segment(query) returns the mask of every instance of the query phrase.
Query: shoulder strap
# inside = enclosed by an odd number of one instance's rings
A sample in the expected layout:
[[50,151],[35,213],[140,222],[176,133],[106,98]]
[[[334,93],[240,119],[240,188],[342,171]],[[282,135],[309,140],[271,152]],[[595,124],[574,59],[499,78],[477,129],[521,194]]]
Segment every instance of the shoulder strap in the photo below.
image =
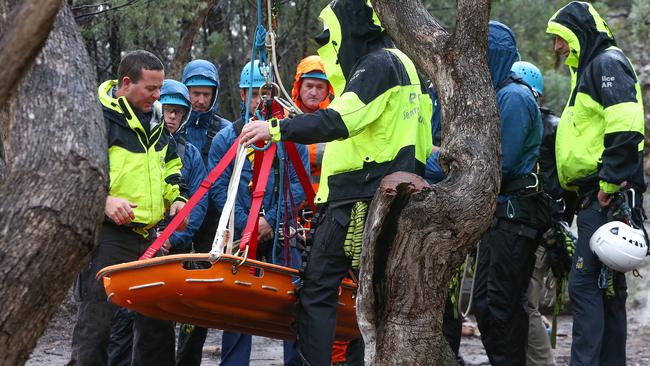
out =
[[233,122],[233,127],[237,136],[239,136],[240,135],[244,125],[244,120],[240,118],[237,121]]
[[175,135],[174,139],[176,140],[177,146],[177,153],[181,160],[184,160],[186,152],[186,139],[179,135],[177,138]]
[[210,125],[206,133],[207,138],[207,142],[203,145],[202,152],[203,157],[208,157],[211,146],[212,141],[214,137],[220,131],[221,117],[215,113],[212,117],[211,122],[210,120]]

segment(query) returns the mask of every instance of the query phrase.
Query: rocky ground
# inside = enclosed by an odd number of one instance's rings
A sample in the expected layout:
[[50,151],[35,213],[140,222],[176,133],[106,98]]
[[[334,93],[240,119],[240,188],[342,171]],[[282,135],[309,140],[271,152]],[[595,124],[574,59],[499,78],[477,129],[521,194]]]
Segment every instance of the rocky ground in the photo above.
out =
[[[70,357],[70,341],[74,316],[74,304],[66,302],[59,310],[38,343],[27,364],[31,366],[50,365],[65,365]],[[631,286],[638,294],[629,303],[631,310],[628,317],[629,322],[628,337],[628,366],[641,366],[650,365],[650,350],[647,346],[650,342],[650,311],[646,306],[649,292],[643,279],[632,279]],[[282,365],[282,346],[281,341],[258,337],[254,337],[253,351],[251,365],[256,366]],[[568,365],[571,340],[571,317],[562,315],[559,320],[558,344],[555,353],[556,365]],[[468,366],[489,365],[479,337],[462,337],[461,352]],[[221,331],[211,330],[204,348],[203,359],[203,365],[218,365],[220,346]],[[640,285],[644,290],[637,289]]]
[[[628,310],[627,366],[650,366],[650,297],[650,286],[647,281],[650,276],[650,259],[644,267],[639,270],[645,278],[636,278],[629,274],[628,279],[629,296],[627,302]],[[39,341],[26,365],[32,366],[51,365],[64,365],[69,361],[72,328],[75,320],[76,305],[71,297],[63,303]],[[256,366],[282,365],[282,345],[281,341],[258,337],[254,337],[251,365]],[[556,365],[569,365],[572,320],[570,316],[561,316],[558,320],[558,329],[557,347],[555,351]],[[463,337],[460,350],[468,366],[490,365],[481,343],[480,337]],[[221,343],[221,331],[211,329],[204,347],[203,358],[203,365],[218,365]],[[650,212],[650,200],[646,200],[645,205],[646,212]],[[646,221],[646,229],[650,232],[650,224]]]

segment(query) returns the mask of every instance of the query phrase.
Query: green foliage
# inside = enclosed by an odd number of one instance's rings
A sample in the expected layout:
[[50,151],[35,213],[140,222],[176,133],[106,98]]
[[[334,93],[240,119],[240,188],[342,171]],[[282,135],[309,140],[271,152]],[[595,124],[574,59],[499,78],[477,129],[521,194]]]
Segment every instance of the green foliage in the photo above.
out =
[[[136,48],[144,48],[158,55],[167,64],[173,59],[182,31],[192,21],[199,0],[137,0],[127,7],[128,0],[71,0],[70,4],[75,11],[87,47],[96,68],[98,82],[115,77],[117,66],[123,53]],[[221,78],[220,104],[222,114],[229,119],[237,118],[240,112],[238,82],[240,70],[250,57],[251,43],[257,20],[256,0],[214,0],[210,12],[193,45],[191,58],[204,58],[218,65]],[[566,100],[570,85],[564,65],[558,61],[553,51],[553,39],[545,33],[547,21],[558,9],[566,4],[569,0],[493,0],[491,10],[491,18],[503,22],[512,28],[516,35],[521,58],[537,65],[544,72],[546,104],[559,114]],[[319,12],[330,0],[282,0],[278,20],[278,53],[280,57],[280,71],[286,88],[290,89],[296,65],[305,56],[316,53],[317,46],[313,39],[323,28],[317,19]],[[647,52],[650,24],[650,0],[606,0],[593,2],[600,13],[607,18],[620,46],[627,52],[629,45]],[[423,4],[443,26],[453,33],[455,25],[456,0],[422,0]],[[107,6],[113,10],[86,17],[80,15],[106,10]]]
[[544,106],[554,111],[557,115],[561,114],[569,97],[571,79],[566,70],[557,71],[550,69],[544,73],[544,95],[543,102]]
[[217,60],[222,59],[227,56],[228,47],[227,46],[227,41],[226,37],[219,32],[214,32],[207,37],[207,47],[205,51],[205,55],[207,59]]

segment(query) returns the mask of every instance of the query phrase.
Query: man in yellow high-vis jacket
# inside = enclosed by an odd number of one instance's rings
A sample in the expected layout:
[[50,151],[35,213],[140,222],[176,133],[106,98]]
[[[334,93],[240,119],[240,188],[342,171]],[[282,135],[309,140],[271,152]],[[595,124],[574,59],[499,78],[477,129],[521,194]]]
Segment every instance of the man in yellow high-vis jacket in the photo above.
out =
[[[176,152],[176,146],[162,119],[162,109],[158,100],[164,77],[163,65],[159,59],[149,52],[140,50],[126,54],[119,65],[118,72],[119,79],[103,83],[99,88],[99,99],[102,104],[107,133],[110,185],[105,207],[105,218],[100,231],[98,244],[93,250],[90,263],[79,275],[75,286],[80,302],[76,323],[73,334],[72,358],[76,365],[105,365],[107,361],[107,347],[111,322],[117,306],[107,301],[102,283],[94,278],[97,272],[107,266],[135,260],[146,250],[153,240],[153,229],[163,217],[167,208],[172,217],[181,210],[186,202],[187,190],[180,173],[182,163]],[[138,314],[134,319],[133,365],[153,364],[160,365],[174,365],[174,330],[171,322],[146,317]]]
[[[322,163],[321,179],[316,201],[320,208],[314,220],[318,222],[307,262],[302,275],[303,284],[299,291],[298,332],[298,349],[308,366],[329,366],[334,337],[339,284],[350,268],[358,265],[361,244],[350,232],[362,232],[367,208],[383,177],[396,171],[406,171],[423,175],[426,161],[432,147],[430,119],[432,112],[432,103],[426,91],[426,85],[418,74],[412,61],[394,46],[369,4],[362,0],[333,1],[319,14],[327,29],[316,38],[321,47],[318,51],[335,94],[335,98],[327,108],[290,119],[248,123],[242,130],[242,142],[246,144],[263,139],[277,141],[293,141],[304,144],[327,142]],[[363,352],[351,352],[362,348],[358,340],[349,346],[347,365],[363,365]]]
[[625,365],[626,323],[626,283],[624,274],[606,268],[590,249],[589,242],[594,232],[608,221],[608,213],[612,208],[612,197],[623,185],[636,191],[636,207],[631,218],[638,224],[642,222],[641,195],[646,189],[643,171],[644,116],[640,86],[632,64],[618,46],[606,22],[588,2],[573,1],[559,10],[549,21],[547,32],[555,36],[555,51],[564,56],[572,76],[571,93],[557,129],[556,146],[556,158],[558,177],[564,189],[577,191],[580,205],[577,219],[578,240],[569,279],[569,290],[574,314],[571,364],[575,366],[594,365]]

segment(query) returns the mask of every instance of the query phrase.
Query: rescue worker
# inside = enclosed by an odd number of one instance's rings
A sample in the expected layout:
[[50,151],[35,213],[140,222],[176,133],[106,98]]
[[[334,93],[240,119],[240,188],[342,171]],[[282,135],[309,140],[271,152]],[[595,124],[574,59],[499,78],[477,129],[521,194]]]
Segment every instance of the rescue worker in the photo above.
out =
[[[202,160],[207,171],[208,155],[212,140],[217,133],[231,123],[218,114],[218,99],[220,83],[217,67],[207,60],[198,59],[190,62],[184,68],[181,79],[188,89],[192,108],[189,118],[176,134],[197,148],[201,153]],[[180,332],[177,354],[177,359],[184,360],[186,365],[200,365],[200,356],[207,333],[207,328],[183,325]],[[220,214],[218,210],[209,200],[202,224],[192,238],[193,248],[196,252],[210,252]]]
[[483,344],[491,364],[496,365],[524,365],[526,361],[526,352],[528,328],[528,317],[526,309],[526,294],[534,266],[536,249],[542,234],[548,227],[550,220],[550,206],[546,206],[546,197],[540,193],[539,179],[534,173],[539,151],[543,128],[539,110],[531,88],[512,72],[511,68],[518,56],[515,36],[507,26],[495,21],[490,21],[488,27],[488,66],[496,96],[500,119],[502,166],[501,186],[492,225],[482,238],[479,248],[475,278],[474,309]]
[[[105,365],[107,361],[107,348],[112,318],[118,307],[108,301],[101,282],[95,279],[96,272],[107,266],[137,260],[153,241],[155,227],[162,218],[166,208],[172,217],[183,208],[186,202],[187,190],[181,175],[182,164],[176,150],[176,145],[164,125],[161,107],[158,100],[164,77],[163,64],[155,55],[143,50],[126,53],[118,68],[118,80],[105,81],[99,88],[99,99],[101,103],[107,132],[110,186],[105,208],[105,217],[99,235],[99,241],[92,253],[90,262],[77,278],[76,288],[80,301],[72,342],[72,362],[78,365]],[[159,365],[174,365],[174,331],[172,322],[155,319],[135,314],[132,365],[154,364]],[[184,230],[185,222],[178,229]]]
[[[555,151],[559,180],[563,188],[577,192],[580,209],[577,216],[578,238],[569,280],[569,293],[573,310],[573,339],[571,353],[571,365],[626,365],[626,283],[625,274],[606,269],[589,247],[589,240],[597,229],[609,221],[607,215],[613,210],[612,199],[623,187],[636,191],[636,208],[631,219],[638,225],[642,225],[642,194],[646,189],[643,172],[644,116],[640,86],[632,64],[619,48],[606,22],[590,3],[574,1],[563,7],[550,18],[546,31],[555,37],[554,51],[564,57],[572,77],[570,98],[558,125]],[[599,278],[605,283],[599,287]]]
[[[174,80],[166,79],[160,93],[160,103],[162,107],[164,122],[177,145],[177,152],[183,164],[181,174],[189,186],[190,194],[194,194],[199,188],[201,183],[206,178],[206,171],[199,150],[177,133],[189,119],[191,108],[189,93],[184,84]],[[109,366],[126,366],[131,364],[132,355],[133,323],[135,312],[122,308],[116,313],[113,321],[109,345]],[[192,238],[202,223],[207,206],[207,195],[195,207],[190,214],[188,226],[181,232],[175,231],[161,249],[163,255],[170,254],[188,253],[193,250]],[[178,352],[176,356],[176,365],[200,365],[202,352],[202,347],[197,349],[188,349],[182,342],[191,338],[179,336]],[[186,328],[195,326],[182,324],[179,332],[187,332]],[[164,220],[158,226],[158,230],[162,230],[169,220]]]
[[[293,200],[288,206],[298,207],[306,197],[295,170],[288,161],[283,147],[279,145],[274,164],[271,169],[262,204],[262,208],[258,221],[258,248],[256,257],[267,262],[294,268],[299,267],[301,254],[294,241],[288,249],[289,258],[285,258],[285,250],[280,246],[287,243],[274,238],[281,236],[282,222],[293,221],[294,227],[297,213],[291,214],[285,211],[283,190],[288,182]],[[251,62],[247,63],[242,70],[239,84],[242,103],[242,117],[220,132],[213,140],[209,157],[209,167],[215,166],[235,142],[245,122],[254,116],[259,104],[263,102],[258,90],[267,83],[261,71],[259,60],[255,60],[251,71]],[[242,170],[234,210],[235,240],[239,239],[243,233],[248,218],[252,200],[251,183],[253,179],[253,161],[246,159]],[[249,365],[252,342],[252,335],[224,331],[222,339],[221,366],[240,366]],[[234,161],[223,173],[210,192],[211,198],[215,206],[222,210],[227,198],[229,181],[234,167]],[[295,348],[294,342],[284,341],[284,366],[302,365]],[[309,156],[305,145],[296,145],[306,172],[309,172]],[[284,170],[284,179],[280,174],[279,165],[291,168]],[[247,111],[249,90],[252,85],[251,101]],[[251,159],[253,151],[251,147],[247,153]]]
[[[305,58],[298,64],[295,76],[291,95],[293,101],[300,110],[305,113],[313,113],[320,109],[327,108],[333,97],[334,93],[333,89],[326,76],[324,67],[319,56],[313,55]],[[323,143],[316,143],[308,146],[309,151],[312,183],[315,192],[317,192],[320,180],[321,167],[325,144]]]
[[[320,109],[324,109],[328,107],[334,95],[333,89],[326,76],[324,67],[319,56],[313,55],[305,58],[298,63],[291,95],[293,101],[300,110],[305,113],[313,113]],[[316,143],[307,146],[309,150],[312,185],[315,193],[318,190],[323,155],[326,143]],[[349,341],[334,341],[332,353],[332,365],[345,365],[348,345]]]
[[[299,350],[306,364],[314,366],[330,365],[335,329],[339,283],[351,268],[358,265],[361,243],[352,239],[346,241],[347,232],[364,223],[366,210],[383,177],[397,171],[413,172],[422,175],[427,157],[431,149],[431,130],[428,122],[432,112],[431,101],[426,92],[426,85],[419,76],[413,63],[406,55],[396,49],[370,6],[363,0],[346,0],[331,2],[320,14],[326,30],[316,38],[321,47],[318,51],[335,94],[335,98],[327,108],[310,114],[303,114],[291,119],[252,122],[244,126],[241,136],[245,145],[261,140],[290,141],[308,144],[320,142],[328,142],[324,153],[320,185],[316,199],[321,208],[311,225],[317,225],[307,264],[302,277],[302,287],[299,291],[299,310],[297,320]],[[353,359],[347,358],[348,365],[363,365],[363,357]]]
[[[205,60],[198,59],[190,62],[185,66],[182,76],[182,83],[186,85],[189,90],[192,109],[189,119],[176,135],[184,137],[187,141],[198,149],[201,153],[203,161],[207,170],[208,155],[212,140],[217,133],[228,126],[230,122],[218,114],[218,98],[220,84],[218,70],[214,64]],[[215,235],[219,214],[217,209],[209,203],[204,221],[193,239],[196,252],[209,252]]]
[[[539,245],[535,254],[536,258],[533,272],[527,293],[527,298],[529,322],[528,340],[526,356],[526,366],[554,366],[554,360],[549,337],[539,309],[540,297],[545,281],[545,277],[548,272],[549,266],[546,250],[543,245]],[[539,69],[531,63],[523,61],[517,61],[513,65],[511,70],[531,88],[537,100],[543,96],[543,76]],[[555,128],[559,119],[551,113],[546,113],[540,109],[544,130],[542,142],[540,149],[540,166],[542,163],[544,152],[549,150],[547,145],[554,145]],[[542,177],[546,178],[545,172],[549,169],[540,169]],[[543,179],[544,189],[547,192],[547,179]],[[555,164],[552,157],[553,170]]]

